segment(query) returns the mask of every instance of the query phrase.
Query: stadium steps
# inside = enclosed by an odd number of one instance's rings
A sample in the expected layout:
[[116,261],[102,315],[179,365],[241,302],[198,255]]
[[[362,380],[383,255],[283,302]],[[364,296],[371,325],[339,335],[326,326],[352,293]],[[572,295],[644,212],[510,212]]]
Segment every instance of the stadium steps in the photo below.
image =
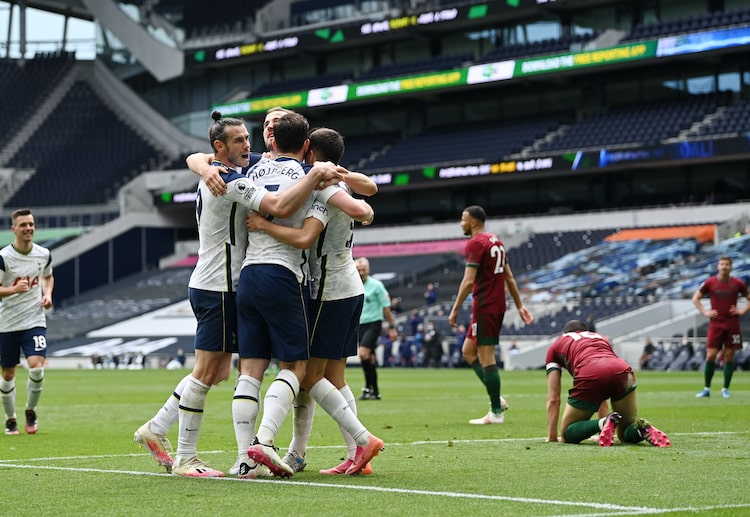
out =
[[74,302],[55,309],[47,315],[47,338],[53,343],[72,339],[83,336],[90,331],[122,321],[166,306],[187,298],[189,278],[193,268],[172,268],[164,270],[140,273],[126,277],[108,286],[97,288],[82,295]]
[[64,75],[59,81],[55,87],[36,108],[32,114],[26,118],[26,122],[4,146],[0,152],[0,164],[7,164],[31,138],[44,123],[52,112],[56,109],[67,93],[78,78],[78,69],[73,65]]

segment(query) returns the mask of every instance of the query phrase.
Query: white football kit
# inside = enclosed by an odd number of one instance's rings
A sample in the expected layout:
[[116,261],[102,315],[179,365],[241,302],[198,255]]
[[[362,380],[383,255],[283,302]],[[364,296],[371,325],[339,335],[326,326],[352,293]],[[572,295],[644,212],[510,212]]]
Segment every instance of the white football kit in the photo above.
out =
[[33,242],[31,251],[27,254],[20,253],[11,244],[0,250],[0,285],[7,287],[14,285],[18,279],[28,278],[30,286],[29,291],[0,298],[0,332],[10,332],[30,329],[36,327],[46,327],[46,317],[41,303],[42,297],[42,278],[52,275],[51,255],[50,250]]
[[[274,264],[283,266],[294,273],[299,283],[305,285],[308,280],[309,272],[307,252],[280,242],[264,232],[251,232],[243,267],[254,264]],[[249,178],[256,184],[275,194],[280,194],[289,188],[302,178],[312,166],[303,164],[292,158],[280,157],[275,160],[260,163],[248,171]],[[335,193],[339,190],[339,186],[330,186],[323,190],[312,192],[309,196],[309,202],[304,204],[290,217],[285,219],[274,218],[272,222],[289,227],[301,228],[313,202],[317,200],[324,203]]]
[[189,287],[208,291],[227,292],[235,291],[239,280],[240,271],[247,247],[248,237],[245,221],[247,210],[258,210],[263,197],[270,192],[258,186],[245,176],[233,171],[222,175],[226,182],[227,192],[222,196],[213,196],[203,180],[199,182],[196,206],[196,215],[199,237],[199,259],[189,281]]
[[[311,288],[311,298],[325,301],[347,299],[364,293],[363,283],[356,269],[352,254],[354,220],[340,209],[329,205],[327,209],[327,221],[323,221],[324,229],[319,236],[310,251],[311,255],[310,268],[313,280]],[[309,213],[324,213],[322,209],[314,207],[321,202],[316,201]],[[349,188],[342,184],[345,191],[349,192]]]

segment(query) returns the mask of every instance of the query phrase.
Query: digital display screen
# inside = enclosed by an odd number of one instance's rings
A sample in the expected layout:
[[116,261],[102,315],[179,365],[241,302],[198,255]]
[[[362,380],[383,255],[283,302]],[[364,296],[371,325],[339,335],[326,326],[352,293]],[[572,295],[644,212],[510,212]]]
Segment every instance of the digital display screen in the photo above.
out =
[[266,53],[266,54],[296,48],[317,49],[351,40],[362,40],[363,45],[367,38],[386,33],[391,33],[417,27],[452,24],[460,21],[477,20],[521,9],[541,7],[554,3],[556,0],[499,0],[470,6],[462,6],[433,10],[401,16],[383,18],[378,20],[355,24],[335,25],[326,28],[305,31],[305,27],[298,27],[295,31],[295,35],[237,44],[202,49],[186,52],[186,66],[214,63]]

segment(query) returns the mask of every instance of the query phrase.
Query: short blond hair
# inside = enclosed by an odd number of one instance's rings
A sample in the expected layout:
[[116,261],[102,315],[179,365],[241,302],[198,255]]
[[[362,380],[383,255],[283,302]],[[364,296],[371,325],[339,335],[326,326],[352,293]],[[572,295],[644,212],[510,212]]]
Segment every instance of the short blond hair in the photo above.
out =
[[287,114],[296,113],[292,110],[291,110],[284,108],[280,106],[270,108],[266,111],[266,115],[273,112],[279,111],[284,113]]

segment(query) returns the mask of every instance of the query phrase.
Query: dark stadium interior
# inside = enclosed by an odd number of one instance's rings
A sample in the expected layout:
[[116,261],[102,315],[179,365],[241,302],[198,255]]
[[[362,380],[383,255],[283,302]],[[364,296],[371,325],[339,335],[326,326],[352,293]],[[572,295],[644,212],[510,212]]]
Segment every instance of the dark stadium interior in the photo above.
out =
[[[115,195],[118,188],[147,168],[148,163],[158,163],[159,153],[134,130],[128,126],[99,99],[93,89],[85,81],[77,81],[71,88],[43,124],[8,163],[12,167],[36,169],[36,173],[7,202],[7,206],[51,206],[104,203]],[[119,157],[113,161],[107,157]]]

